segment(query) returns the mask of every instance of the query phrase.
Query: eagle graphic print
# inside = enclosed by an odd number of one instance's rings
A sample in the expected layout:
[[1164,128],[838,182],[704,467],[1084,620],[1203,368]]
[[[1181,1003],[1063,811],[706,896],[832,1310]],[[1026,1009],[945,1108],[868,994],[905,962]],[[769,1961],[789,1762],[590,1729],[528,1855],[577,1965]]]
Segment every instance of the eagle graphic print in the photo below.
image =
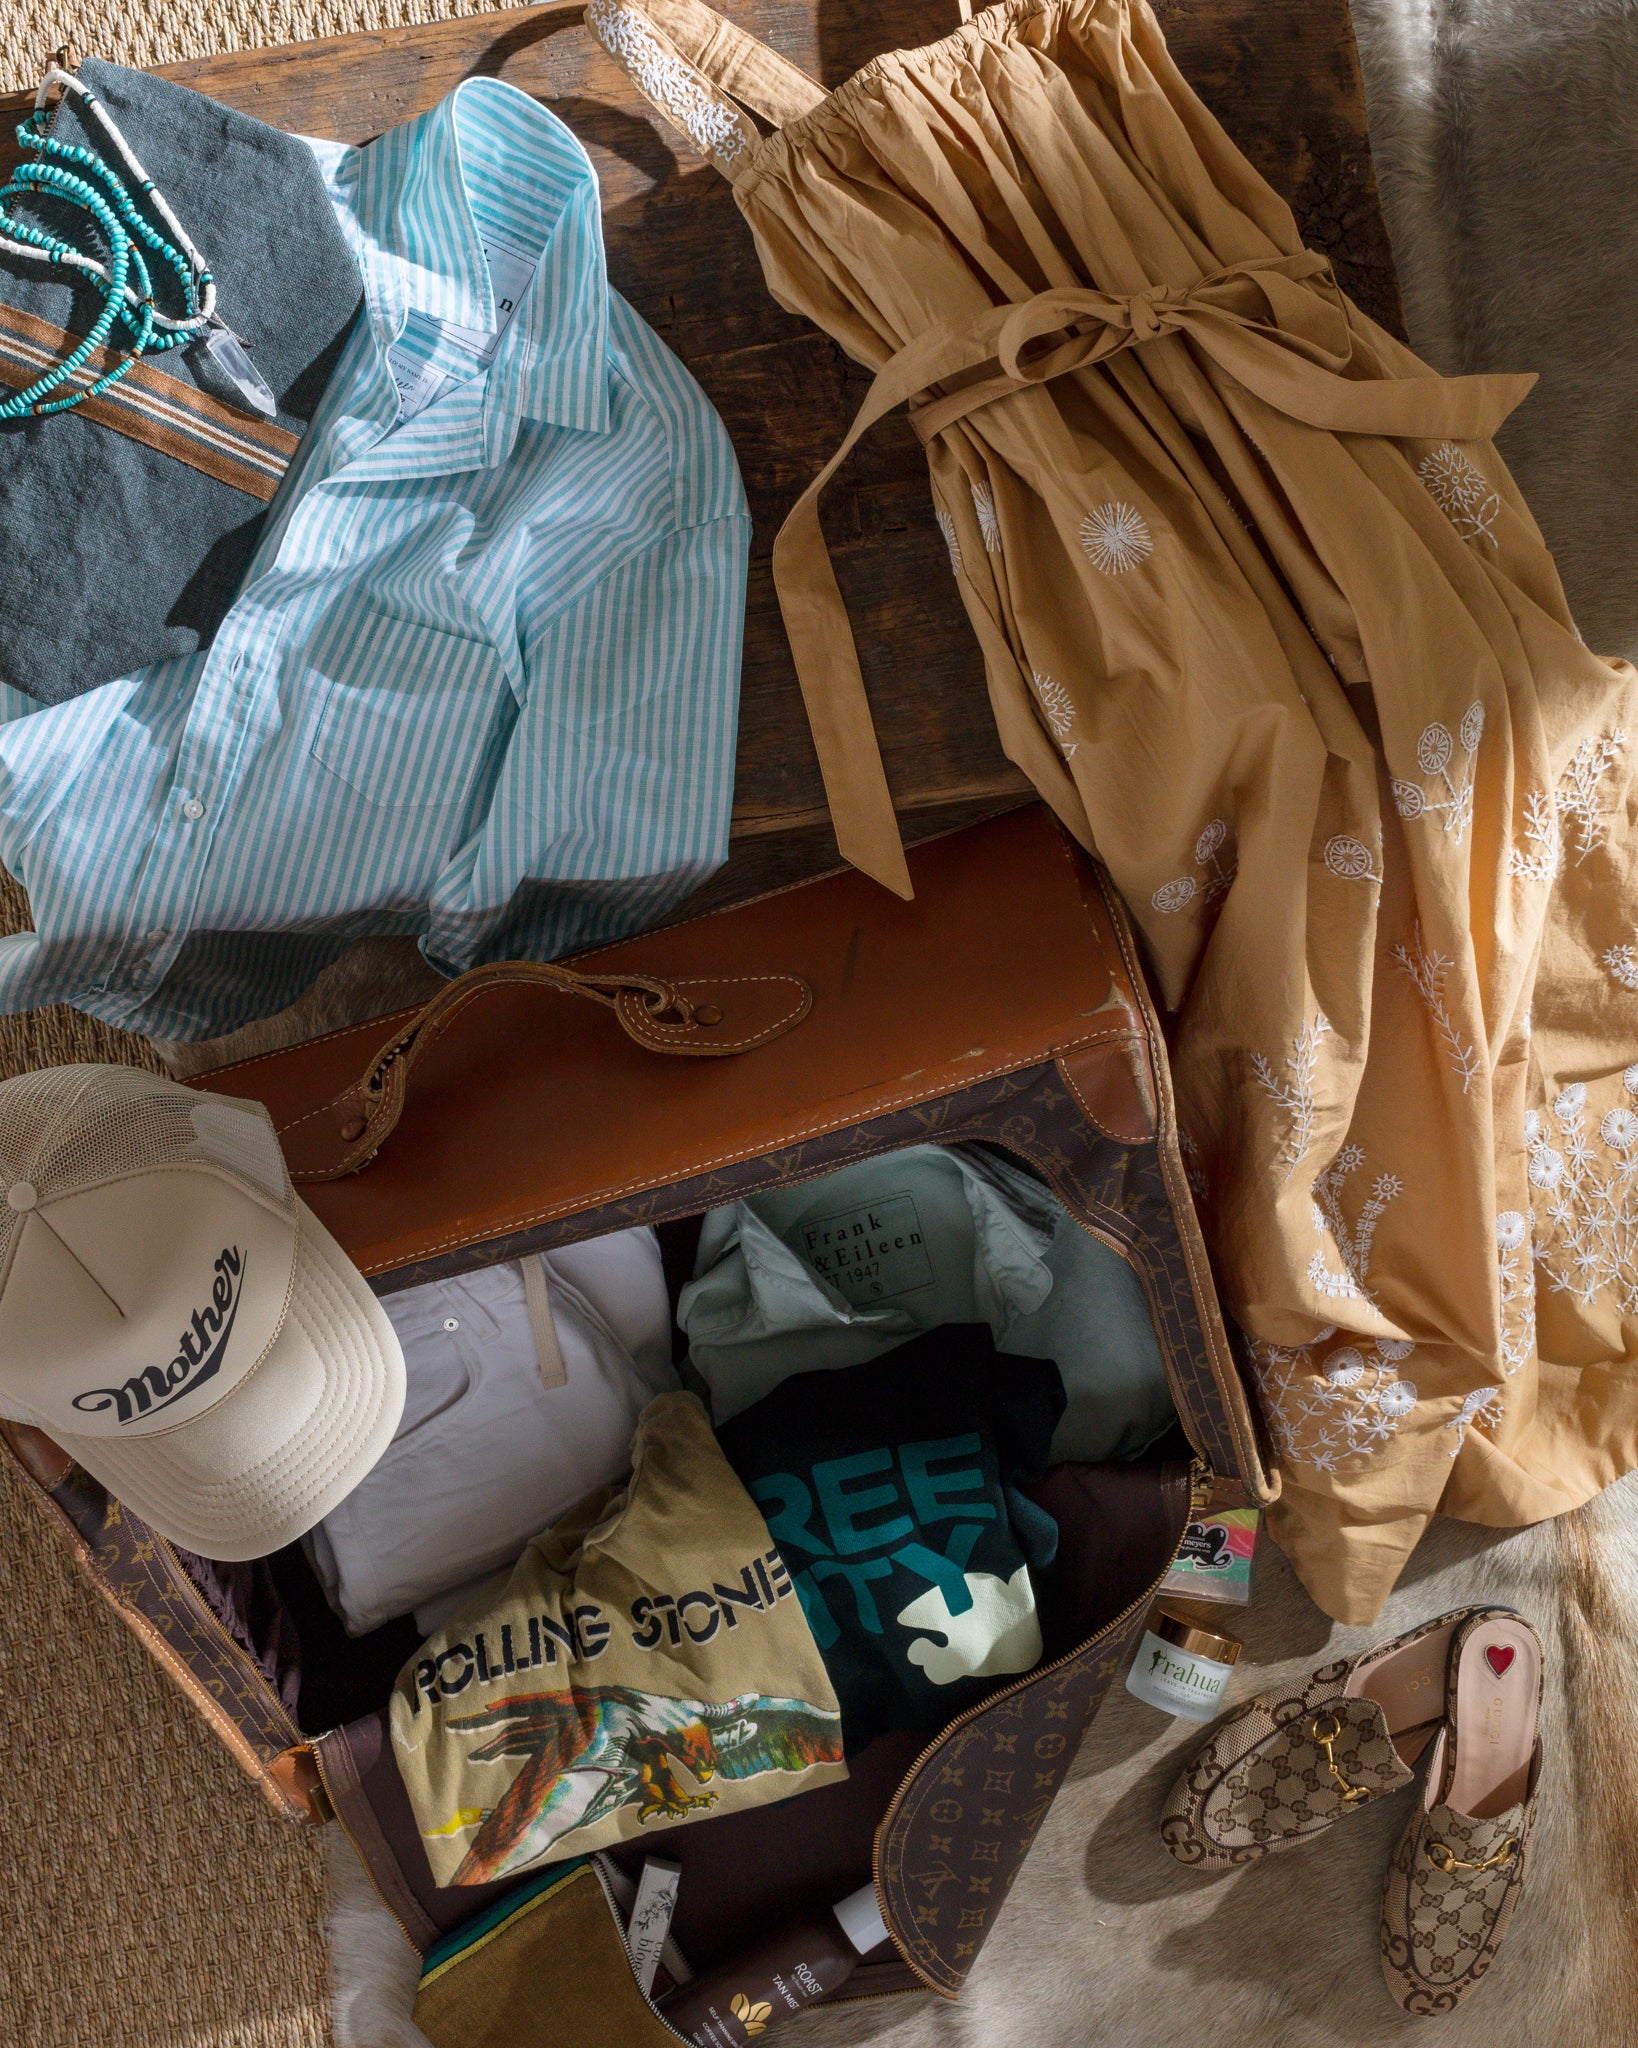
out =
[[399,1674],[390,1709],[394,1751],[437,1883],[484,1884],[661,1829],[782,1799],[846,1775],[839,1703],[786,1564],[757,1505],[729,1467],[697,1398],[674,1392],[649,1403],[638,1423],[629,1486],[601,1489],[527,1546],[503,1592],[433,1634]]

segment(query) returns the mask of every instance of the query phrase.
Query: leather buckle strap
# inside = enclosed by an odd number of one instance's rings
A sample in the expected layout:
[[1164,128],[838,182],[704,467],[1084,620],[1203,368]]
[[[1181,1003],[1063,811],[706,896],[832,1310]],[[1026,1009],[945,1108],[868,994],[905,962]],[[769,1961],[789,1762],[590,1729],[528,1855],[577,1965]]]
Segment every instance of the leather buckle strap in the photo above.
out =
[[359,1079],[322,1107],[278,1130],[294,1182],[303,1184],[335,1180],[360,1170],[372,1161],[402,1116],[414,1067],[468,1006],[491,989],[507,985],[532,985],[591,1001],[611,1009],[626,1035],[647,1051],[687,1058],[719,1058],[745,1052],[785,1034],[807,1015],[814,1001],[811,986],[798,975],[773,973],[664,980],[638,973],[599,976],[548,963],[521,961],[482,966],[452,982],[380,1046]]

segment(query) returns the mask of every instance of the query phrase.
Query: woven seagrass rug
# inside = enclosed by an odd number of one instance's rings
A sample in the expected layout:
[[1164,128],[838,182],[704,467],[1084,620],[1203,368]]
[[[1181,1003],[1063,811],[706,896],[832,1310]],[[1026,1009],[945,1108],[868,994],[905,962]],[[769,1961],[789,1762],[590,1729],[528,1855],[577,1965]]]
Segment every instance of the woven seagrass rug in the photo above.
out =
[[36,85],[44,57],[66,43],[114,62],[145,68],[219,53],[497,11],[528,0],[0,0],[0,91]]

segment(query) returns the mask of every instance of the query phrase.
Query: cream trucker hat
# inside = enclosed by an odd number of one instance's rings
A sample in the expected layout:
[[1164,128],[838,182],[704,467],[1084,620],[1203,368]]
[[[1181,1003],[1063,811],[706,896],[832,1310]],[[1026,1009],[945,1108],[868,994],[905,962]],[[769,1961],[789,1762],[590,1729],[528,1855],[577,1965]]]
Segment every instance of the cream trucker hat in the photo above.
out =
[[0,1084],[0,1415],[39,1426],[155,1531],[186,1549],[226,1562],[261,1557],[301,1536],[352,1489],[387,1448],[403,1411],[405,1367],[394,1329],[358,1271],[293,1190],[269,1113],[258,1103],[206,1094],[131,1068],[85,1065],[27,1073]]

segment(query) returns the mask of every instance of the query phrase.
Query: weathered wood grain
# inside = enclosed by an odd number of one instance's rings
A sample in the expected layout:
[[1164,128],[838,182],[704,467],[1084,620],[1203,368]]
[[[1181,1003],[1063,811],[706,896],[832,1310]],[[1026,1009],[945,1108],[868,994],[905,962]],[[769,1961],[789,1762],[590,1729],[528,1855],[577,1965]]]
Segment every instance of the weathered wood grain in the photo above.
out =
[[1347,0],[1151,0],[1180,69],[1246,156],[1293,208],[1306,243],[1331,257],[1340,283],[1365,312],[1403,340],[1403,319],[1387,234],[1378,199],[1370,153],[1362,79]]
[[[782,515],[843,436],[869,379],[813,327],[774,304],[728,185],[656,118],[582,24],[582,0],[564,3],[179,64],[165,74],[282,128],[359,143],[427,110],[466,76],[502,76],[549,104],[586,144],[600,179],[611,280],[689,366],[722,415],[737,449],[756,528],[747,615],[732,859],[708,899],[729,901],[836,865],[817,767],[772,587],[769,554]],[[923,452],[901,418],[881,425],[827,496],[824,520],[857,635],[889,777],[907,839],[921,838],[1024,800],[1030,787],[998,749],[977,648],[960,607],[931,510]],[[1310,242],[1333,256],[1341,282],[1373,316],[1399,329],[1397,294],[1370,166],[1363,95],[1346,0],[1158,0],[1158,10],[1182,69],[1251,160],[1293,204]],[[955,27],[954,0],[730,0],[733,17],[830,87],[884,49],[934,41]]]

